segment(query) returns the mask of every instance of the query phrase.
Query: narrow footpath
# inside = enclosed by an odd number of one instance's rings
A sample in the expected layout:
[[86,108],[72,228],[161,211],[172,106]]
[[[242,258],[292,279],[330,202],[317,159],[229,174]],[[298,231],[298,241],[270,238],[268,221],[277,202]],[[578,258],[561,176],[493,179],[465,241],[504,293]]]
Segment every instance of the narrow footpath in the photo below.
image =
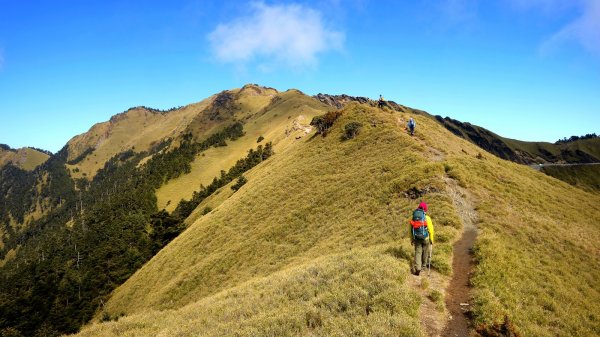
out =
[[453,249],[454,254],[452,264],[453,274],[447,289],[446,290],[445,304],[449,314],[448,321],[442,333],[443,337],[465,337],[469,336],[470,328],[469,319],[466,314],[471,310],[471,297],[469,281],[474,263],[471,252],[477,235],[477,227],[476,229],[477,216],[469,192],[459,186],[455,180],[449,178],[445,178],[447,185],[455,207],[463,223],[463,229],[462,236],[459,240],[455,242]]

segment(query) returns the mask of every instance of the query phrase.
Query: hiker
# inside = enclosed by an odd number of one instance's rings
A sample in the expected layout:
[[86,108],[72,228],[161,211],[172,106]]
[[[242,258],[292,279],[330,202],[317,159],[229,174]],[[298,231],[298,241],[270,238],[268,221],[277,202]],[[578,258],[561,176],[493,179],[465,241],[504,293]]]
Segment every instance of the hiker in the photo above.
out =
[[411,117],[407,125],[408,129],[410,132],[411,136],[415,135],[414,134],[414,131],[416,127],[416,123],[412,117]]
[[379,108],[383,108],[383,107],[385,103],[385,101],[382,95],[381,94],[379,95],[378,106]]
[[410,220],[410,231],[411,245],[415,245],[415,266],[414,275],[419,275],[421,270],[431,263],[430,258],[430,253],[434,240],[434,227],[431,218],[426,214],[428,208],[426,202],[421,202],[416,210],[413,211],[413,214]]

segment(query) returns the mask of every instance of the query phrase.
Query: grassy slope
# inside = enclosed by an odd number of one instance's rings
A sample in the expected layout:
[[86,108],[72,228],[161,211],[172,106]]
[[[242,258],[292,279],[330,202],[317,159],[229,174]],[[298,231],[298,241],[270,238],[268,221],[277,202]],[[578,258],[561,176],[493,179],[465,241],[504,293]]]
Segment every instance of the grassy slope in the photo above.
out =
[[90,147],[96,149],[80,162],[75,165],[66,165],[73,171],[76,167],[80,171],[71,173],[74,178],[79,178],[85,175],[89,178],[93,177],[99,169],[103,167],[105,162],[118,153],[134,148],[134,151],[139,152],[147,150],[154,144],[168,137],[175,137],[185,130],[192,119],[210,103],[211,97],[201,102],[189,105],[181,109],[165,113],[159,113],[148,111],[142,108],[136,108],[115,116],[109,121],[96,124],[86,133],[76,136],[68,142],[69,148],[69,160],[73,160]]
[[[240,95],[236,101],[240,105],[241,116],[245,123],[244,128],[246,135],[233,142],[228,142],[228,146],[224,147],[211,148],[199,155],[193,163],[191,173],[170,181],[157,191],[158,209],[166,208],[169,212],[173,210],[181,199],[189,199],[193,191],[199,189],[200,184],[207,186],[215,177],[220,175],[220,170],[225,170],[234,165],[237,160],[245,156],[247,151],[256,147],[258,137],[262,135],[265,139],[261,144],[272,140],[276,152],[294,143],[297,137],[305,135],[301,130],[286,135],[284,130],[291,130],[295,122],[307,126],[313,116],[324,113],[327,108],[310,98],[295,91],[290,91],[278,94],[267,91],[263,93],[256,95],[253,90],[248,90]],[[269,106],[274,95],[282,99],[278,102]]]
[[522,141],[499,137],[515,151],[525,151],[535,156],[542,158],[548,157],[543,154],[545,153],[549,153],[557,157],[561,157],[561,152],[564,152],[562,158],[568,162],[580,160],[584,157],[576,155],[576,151],[581,151],[581,152],[596,158],[600,158],[600,138],[578,140],[563,144],[556,144],[545,142],[528,142]]
[[568,183],[593,193],[600,193],[600,165],[579,165],[575,166],[547,166],[540,168],[543,172],[558,179],[562,180]]
[[[410,249],[401,224],[417,201],[404,198],[403,192],[413,187],[434,190],[424,197],[429,203],[440,241],[436,247],[435,268],[447,274],[450,270],[451,242],[456,236],[460,223],[444,182],[444,174],[454,178],[476,196],[480,231],[476,252],[478,263],[473,281],[475,288],[476,322],[490,322],[508,314],[522,333],[528,336],[597,335],[600,297],[596,284],[600,274],[598,249],[600,214],[600,197],[584,192],[534,170],[487,155],[477,158],[481,150],[470,143],[456,137],[428,118],[416,116],[419,127],[416,138],[411,138],[403,132],[406,116],[351,106],[328,137],[307,140],[276,155],[248,173],[248,184],[228,198],[229,188],[198,206],[210,205],[215,209],[195,222],[117,290],[105,308],[108,315],[128,314],[117,322],[90,325],[81,335],[209,334],[274,335],[344,334],[419,335],[417,308],[422,299],[404,283],[408,272],[407,260],[390,258],[408,256]],[[343,125],[354,119],[365,124],[357,139],[343,142],[339,139]]]
[[0,167],[10,162],[23,169],[30,171],[34,169],[38,166],[45,162],[49,157],[48,155],[42,152],[29,148],[21,148],[15,152],[7,151],[0,149]]
[[[317,137],[278,153],[248,174],[249,183],[208,215],[200,218],[185,232],[119,289],[106,307],[110,314],[144,313],[148,310],[178,309],[201,300],[210,302],[210,298],[236,286],[244,288],[244,282],[265,280],[268,293],[281,291],[270,280],[279,272],[287,274],[286,270],[305,270],[312,264],[331,259],[346,259],[338,255],[357,248],[365,257],[351,273],[351,282],[336,285],[336,295],[327,296],[318,305],[293,311],[289,309],[303,299],[297,298],[288,303],[273,302],[276,310],[290,320],[302,319],[316,310],[323,318],[320,329],[335,329],[348,333],[356,320],[366,320],[365,311],[373,310],[374,318],[401,321],[381,328],[391,335],[407,330],[411,336],[420,329],[416,321],[415,293],[401,284],[408,272],[408,262],[394,259],[394,271],[381,273],[385,266],[374,268],[367,258],[390,260],[390,249],[406,253],[410,250],[407,240],[400,244],[398,240],[406,234],[400,224],[417,201],[397,197],[400,193],[422,182],[443,191],[443,164],[431,162],[421,154],[426,151],[424,145],[415,142],[396,125],[396,115],[360,108],[338,122],[342,126],[351,120],[360,120],[365,126],[356,140],[340,142],[340,128],[336,128],[327,138]],[[428,197],[438,217],[440,234],[448,239],[456,230],[451,226],[459,226],[449,198],[442,193],[434,193]],[[443,243],[434,263],[443,271],[449,272],[450,244]],[[372,281],[372,274],[381,276],[382,288],[373,293],[363,286]],[[393,304],[382,306],[372,304],[386,299],[388,291]],[[337,303],[353,296],[364,297],[360,302]],[[242,330],[251,328],[260,317],[253,317]],[[217,324],[223,318],[215,317],[207,318]],[[372,330],[365,325],[361,331],[365,334]],[[411,174],[417,166],[420,171],[415,177]],[[284,326],[292,334],[295,328]],[[369,303],[378,309],[366,308]],[[295,286],[303,288],[303,282]]]
[[523,166],[501,161],[490,155],[476,163],[462,159],[448,161],[449,167],[456,168],[454,172],[467,187],[478,195],[480,202],[477,209],[482,232],[477,241],[476,248],[477,268],[472,282],[475,287],[475,313],[478,323],[489,323],[506,315],[510,317],[525,336],[552,336],[593,335],[599,332],[600,297],[596,280],[600,277],[598,240],[600,240],[600,199],[598,195],[590,194]]
[[462,122],[448,118],[442,119],[437,115],[438,120],[456,133],[478,145],[497,156],[517,162],[530,164],[534,163],[557,162],[596,162],[600,161],[600,138],[579,140],[563,144],[556,144],[545,142],[530,142],[511,139],[502,137],[482,127]]

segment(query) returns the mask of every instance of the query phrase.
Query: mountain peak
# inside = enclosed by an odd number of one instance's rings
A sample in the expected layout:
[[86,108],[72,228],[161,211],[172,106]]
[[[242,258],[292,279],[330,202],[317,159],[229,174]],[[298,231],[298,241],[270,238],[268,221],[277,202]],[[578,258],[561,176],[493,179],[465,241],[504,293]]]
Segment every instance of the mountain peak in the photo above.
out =
[[0,144],[0,168],[10,163],[13,165],[26,170],[32,170],[47,160],[51,154],[47,151],[42,150],[29,147],[26,147],[18,149],[14,149],[5,144]]

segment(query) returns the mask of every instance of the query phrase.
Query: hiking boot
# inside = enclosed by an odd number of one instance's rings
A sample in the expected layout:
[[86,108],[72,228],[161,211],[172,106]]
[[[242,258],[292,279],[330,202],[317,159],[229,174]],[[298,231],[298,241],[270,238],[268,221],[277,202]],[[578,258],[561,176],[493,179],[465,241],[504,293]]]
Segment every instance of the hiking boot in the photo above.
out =
[[415,276],[419,276],[420,274],[420,270],[415,270],[414,274]]

